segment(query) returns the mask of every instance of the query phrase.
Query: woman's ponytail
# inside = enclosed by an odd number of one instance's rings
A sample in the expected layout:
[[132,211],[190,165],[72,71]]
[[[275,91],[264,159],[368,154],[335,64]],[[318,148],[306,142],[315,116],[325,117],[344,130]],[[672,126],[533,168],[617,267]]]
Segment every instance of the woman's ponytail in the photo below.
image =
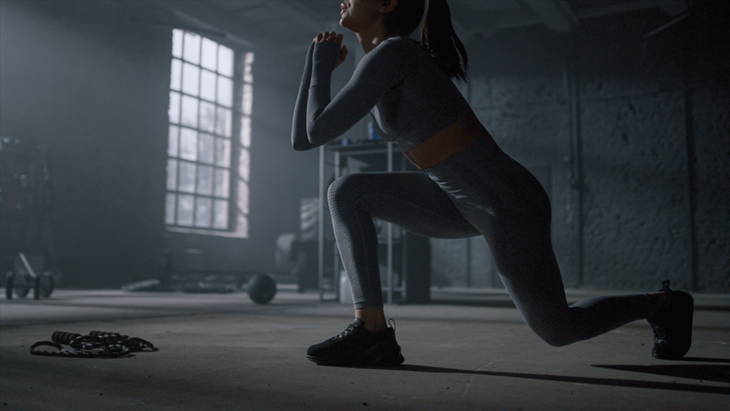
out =
[[428,3],[428,8],[421,27],[421,44],[430,51],[441,69],[452,78],[455,77],[460,81],[467,81],[468,57],[465,49],[452,26],[450,10],[446,0],[426,0]]
[[[442,70],[451,78],[455,77],[460,81],[467,81],[468,60],[466,51],[452,26],[450,10],[446,0],[399,0],[395,10],[388,14],[383,16],[385,26],[389,34],[408,36],[421,24],[421,44],[426,49],[430,52]],[[425,18],[420,22],[428,3]]]

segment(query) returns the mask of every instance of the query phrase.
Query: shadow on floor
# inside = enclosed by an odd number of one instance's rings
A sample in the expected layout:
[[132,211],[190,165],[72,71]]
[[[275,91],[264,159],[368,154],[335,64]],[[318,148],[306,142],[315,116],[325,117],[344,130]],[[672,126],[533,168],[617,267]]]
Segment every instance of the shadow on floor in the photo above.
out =
[[[681,383],[674,383],[621,379],[586,377],[523,373],[469,370],[416,365],[403,365],[396,367],[382,367],[381,370],[433,373],[453,373],[499,377],[516,378],[609,386],[642,388],[730,395],[730,387],[711,386]],[[594,365],[597,367],[631,371],[648,372],[654,374],[675,376],[685,378],[692,378],[711,381],[727,382],[730,366],[719,365],[677,364],[662,366],[632,366]],[[697,378],[701,375],[705,378]],[[721,359],[717,361],[725,361]]]
[[435,299],[436,298],[429,300],[429,304],[436,305],[472,306],[499,308],[517,308],[512,300],[499,299],[492,300],[480,299],[453,299],[441,298]]
[[730,363],[730,359],[724,358],[713,358],[693,357],[684,357],[682,358],[674,361],[699,362],[707,362],[726,363]]
[[[472,306],[482,307],[503,308],[517,308],[512,300],[502,298],[485,298],[463,297],[441,296],[434,296],[429,302],[429,304],[438,305]],[[730,312],[730,306],[707,305],[695,304],[694,311],[709,311]],[[579,300],[568,300],[569,305],[575,304]]]
[[704,381],[713,381],[717,382],[730,383],[730,365],[682,364],[670,364],[666,365],[591,365],[599,368],[638,372],[651,374],[693,379]]

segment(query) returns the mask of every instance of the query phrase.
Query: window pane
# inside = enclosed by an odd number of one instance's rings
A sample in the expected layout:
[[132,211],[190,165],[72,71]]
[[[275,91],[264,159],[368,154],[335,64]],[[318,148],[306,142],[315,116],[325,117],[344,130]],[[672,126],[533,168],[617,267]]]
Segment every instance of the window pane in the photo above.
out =
[[217,107],[216,126],[216,133],[227,137],[231,137],[231,127],[232,123],[231,118],[232,117],[231,110],[221,107]]
[[252,67],[250,64],[246,64],[244,68],[244,81],[248,83],[253,83]]
[[165,224],[174,224],[175,220],[175,203],[176,195],[171,193],[167,193],[166,197],[166,201]]
[[239,212],[246,214],[250,213],[249,212],[249,187],[247,183],[239,179],[238,184],[238,208]]
[[198,169],[197,192],[199,194],[207,195],[211,195],[212,191],[212,179],[213,171],[212,167],[200,165],[196,168]]
[[231,157],[230,148],[230,140],[219,138],[215,138],[215,164],[222,167],[229,167],[230,163],[230,155]]
[[202,70],[201,75],[201,85],[200,96],[205,99],[212,101],[215,101],[216,95],[216,75],[213,73],[206,70]]
[[217,99],[218,103],[225,106],[230,107],[232,106],[232,81],[226,77],[218,76],[218,92]]
[[228,214],[228,202],[224,200],[215,200],[214,218],[213,225],[214,228],[223,229],[227,228]]
[[172,125],[169,126],[168,147],[168,155],[172,157],[178,157],[178,139],[179,127]]
[[179,180],[179,191],[193,193],[195,184],[195,176],[196,166],[194,163],[184,162],[180,162],[179,173],[180,173]]
[[198,138],[198,161],[205,163],[212,164],[213,162],[213,136],[205,133],[199,133]]
[[202,38],[202,51],[201,66],[208,69],[215,71],[216,69],[216,63],[217,57],[216,53],[217,45],[216,43],[206,38]]
[[190,195],[180,195],[178,199],[177,216],[177,224],[185,226],[191,226],[193,222],[193,205],[194,197]]
[[253,96],[252,89],[252,85],[248,84],[244,84],[243,89],[243,96],[242,109],[243,113],[247,115],[251,115],[252,109],[252,100]]
[[172,55],[175,57],[182,58],[182,50],[183,34],[182,30],[177,29],[173,29],[172,34],[173,34],[172,43]]
[[239,157],[239,175],[244,181],[249,181],[250,156],[249,151],[241,147]]
[[218,57],[218,72],[231,78],[233,74],[233,51],[229,48],[219,44]]
[[[170,96],[168,142],[167,189],[165,211],[165,223],[203,228],[228,229],[230,224],[235,224],[237,232],[248,232],[249,187],[250,161],[251,128],[252,92],[251,84],[244,85],[242,109],[246,115],[241,117],[240,143],[243,147],[239,153],[239,168],[231,173],[233,116],[234,85],[232,80],[236,62],[233,50],[196,34],[175,29],[173,33],[170,79]],[[252,65],[254,58],[253,53],[245,53],[242,81],[249,83],[253,81]],[[231,179],[235,176],[234,187],[239,193],[236,203],[230,204]],[[235,221],[229,221],[229,212],[234,205],[237,209]]]
[[251,142],[251,121],[250,117],[246,116],[242,116],[241,125],[241,143],[243,147],[249,147]]
[[174,90],[180,90],[181,84],[181,75],[182,65],[181,61],[177,59],[173,59],[171,65],[171,82],[170,87]]
[[200,101],[200,129],[211,133],[215,131],[215,105],[204,101]]
[[186,96],[182,96],[182,115],[181,124],[193,127],[197,127],[198,123],[198,99],[192,97]]
[[168,159],[167,170],[167,190],[176,190],[177,182],[177,165],[178,161],[173,159]]
[[209,198],[196,198],[195,217],[195,226],[200,227],[210,227],[211,213],[211,206],[212,200]]
[[192,33],[186,32],[184,38],[184,60],[190,61],[190,62],[195,64],[199,64],[200,60],[200,36],[196,34]]
[[186,128],[182,128],[180,135],[180,157],[184,159],[189,160],[195,161],[197,158],[197,131]]
[[170,92],[170,98],[168,112],[170,122],[175,123],[179,123],[180,119],[180,94],[175,92]]
[[228,170],[220,169],[215,169],[214,174],[214,196],[226,198],[230,197],[229,196],[229,174]]
[[197,67],[187,63],[184,63],[183,66],[182,88],[183,92],[196,96],[199,94],[199,83],[200,69]]

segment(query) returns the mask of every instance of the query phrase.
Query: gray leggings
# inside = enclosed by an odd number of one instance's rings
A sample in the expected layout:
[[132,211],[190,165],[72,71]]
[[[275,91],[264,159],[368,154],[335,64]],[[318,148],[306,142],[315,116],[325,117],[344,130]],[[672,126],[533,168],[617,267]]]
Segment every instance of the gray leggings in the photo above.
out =
[[419,172],[355,173],[346,175],[334,181],[329,188],[328,197],[337,244],[351,285],[355,308],[378,307],[383,305],[377,250],[377,236],[372,218],[376,217],[397,225],[414,234],[434,238],[464,238],[482,235],[486,240],[494,258],[502,281],[528,326],[541,338],[552,346],[562,346],[594,337],[633,321],[648,318],[656,309],[651,298],[645,294],[592,297],[568,307],[560,272],[552,247],[550,234],[551,210],[549,199],[543,188],[531,173],[499,149],[490,137],[484,137],[435,167]]

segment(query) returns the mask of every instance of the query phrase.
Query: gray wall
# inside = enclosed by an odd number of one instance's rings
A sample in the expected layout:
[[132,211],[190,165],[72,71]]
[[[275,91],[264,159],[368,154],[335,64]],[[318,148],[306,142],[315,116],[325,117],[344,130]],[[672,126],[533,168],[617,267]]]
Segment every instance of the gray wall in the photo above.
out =
[[[173,249],[173,266],[178,269],[206,267],[212,269],[273,269],[274,246],[277,234],[299,230],[298,199],[317,193],[317,152],[298,153],[291,149],[289,138],[294,101],[304,55],[285,56],[257,49],[254,67],[254,116],[252,127],[251,193],[249,239],[236,239],[165,232],[163,226],[167,139],[167,115],[170,72],[171,28],[142,22],[138,19],[162,22],[175,21],[168,8],[133,2],[4,2],[0,2],[1,98],[1,136],[25,137],[50,146],[54,196],[53,227],[60,268],[64,274],[63,287],[115,287],[133,281],[156,277],[155,253],[165,246]],[[4,270],[12,263],[12,255],[2,255]],[[202,254],[185,254],[184,249],[202,250]]]
[[0,2],[1,95],[0,101],[1,135],[31,139],[40,144],[48,144],[51,152],[50,164],[53,189],[53,226],[60,268],[65,275],[64,286],[95,287],[119,284],[149,272],[154,262],[154,250],[159,247],[164,213],[165,139],[171,32],[154,26],[130,23],[131,9],[118,3],[4,2]]
[[[553,210],[553,242],[566,286],[603,289],[655,289],[665,277],[681,288],[712,291],[728,291],[730,272],[730,251],[728,241],[730,230],[730,119],[728,33],[714,11],[700,8],[686,21],[643,41],[641,36],[664,22],[652,14],[624,15],[611,18],[584,20],[580,32],[560,36],[541,28],[504,31],[481,43],[467,45],[473,64],[468,95],[475,111],[503,149],[534,172],[550,194]],[[466,285],[466,240],[433,240],[434,284]],[[479,263],[471,262],[471,283],[493,284],[494,270],[488,257]],[[476,257],[473,247],[485,241],[476,237],[472,241],[472,259]]]

